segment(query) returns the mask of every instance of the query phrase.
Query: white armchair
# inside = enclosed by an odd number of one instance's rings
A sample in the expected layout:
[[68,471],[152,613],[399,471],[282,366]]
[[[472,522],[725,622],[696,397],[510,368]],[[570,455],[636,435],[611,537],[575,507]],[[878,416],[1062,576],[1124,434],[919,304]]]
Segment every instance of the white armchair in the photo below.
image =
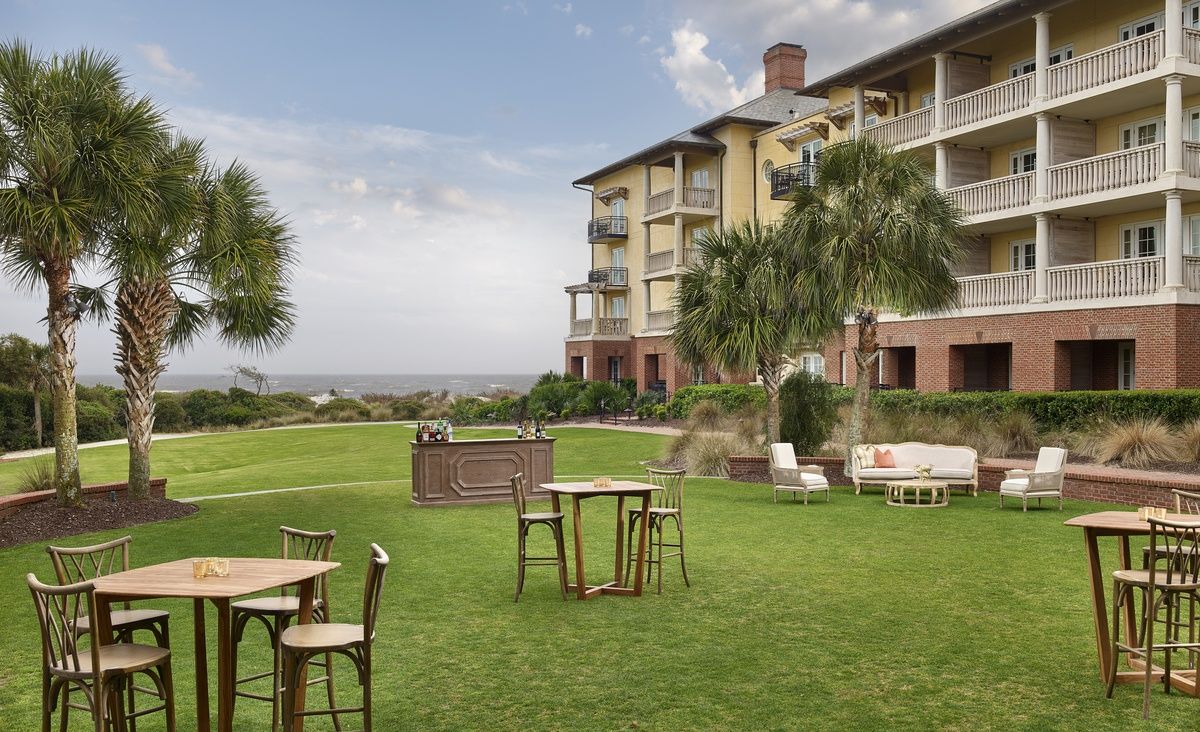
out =
[[1039,451],[1038,457],[1033,471],[1021,470],[1006,470],[1006,479],[1000,484],[999,499],[1002,508],[1005,496],[1021,499],[1023,510],[1027,511],[1029,498],[1037,498],[1040,506],[1042,498],[1058,498],[1059,510],[1063,510],[1062,491],[1067,453],[1066,449],[1051,447],[1042,447]]
[[777,502],[778,492],[791,492],[794,500],[797,493],[802,493],[807,506],[809,493],[825,491],[828,503],[830,499],[830,487],[821,467],[814,465],[798,466],[796,460],[792,443],[775,443],[770,446],[769,461],[774,484],[773,501]]

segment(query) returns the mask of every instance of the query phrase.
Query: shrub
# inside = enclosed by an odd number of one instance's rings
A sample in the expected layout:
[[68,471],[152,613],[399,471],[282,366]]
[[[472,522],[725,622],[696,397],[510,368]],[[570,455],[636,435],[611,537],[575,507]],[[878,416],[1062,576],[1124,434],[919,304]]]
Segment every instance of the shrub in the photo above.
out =
[[637,408],[648,406],[652,406],[664,403],[666,398],[665,393],[661,391],[650,390],[639,393],[634,401],[634,407]]
[[184,432],[188,430],[188,417],[178,394],[161,392],[155,395],[155,431],[161,433]]
[[1124,421],[1107,421],[1088,433],[1081,444],[1099,462],[1118,465],[1123,467],[1142,468],[1159,461],[1176,460],[1182,451],[1180,441],[1161,418],[1151,417],[1147,418],[1136,418]]
[[669,411],[667,405],[663,404],[658,404],[653,409],[653,416],[663,422],[667,421],[669,417]]
[[571,418],[573,413],[570,407],[566,407],[559,413],[559,417],[564,420]]
[[268,395],[264,398],[281,405],[292,411],[311,412],[315,410],[316,405],[310,397],[296,392],[279,392],[279,393]]
[[609,413],[623,410],[628,404],[630,400],[628,393],[619,386],[607,381],[589,381],[581,393],[573,406],[577,413],[586,414],[599,414],[602,410]]
[[256,415],[247,407],[234,404],[228,404],[215,414],[215,422],[209,423],[213,426],[245,426],[255,419]]
[[201,389],[189,391],[182,399],[182,405],[190,422],[195,426],[224,424],[221,420],[223,411],[229,406],[229,397],[220,391]]
[[1196,418],[1186,423],[1179,429],[1180,447],[1180,457],[1191,462],[1200,462],[1200,418]]
[[687,419],[695,403],[706,400],[715,402],[723,413],[732,413],[749,403],[765,405],[766,401],[765,391],[759,386],[751,384],[714,384],[687,386],[679,389],[672,398],[669,405],[670,414],[673,418]]
[[801,371],[796,371],[783,381],[780,390],[780,439],[792,443],[796,454],[804,456],[815,455],[829,439],[837,416],[837,407],[831,385],[821,377]]
[[315,413],[318,418],[334,421],[348,421],[367,420],[370,416],[370,408],[365,404],[357,400],[339,397],[330,400],[318,406]]
[[725,419],[720,407],[716,402],[709,400],[698,401],[691,409],[688,419],[687,429],[693,431],[710,431],[719,429]]
[[[1039,442],[1036,425],[1032,417],[1028,413],[1015,411],[1003,414],[992,424],[989,431],[994,438],[992,447],[986,454],[991,457],[1005,457],[1014,453],[1024,453],[1031,452],[1037,449]],[[977,419],[981,419],[977,416],[973,415]]]
[[575,404],[583,391],[588,388],[588,382],[576,381],[558,381],[545,383],[535,387],[528,393],[528,403],[530,411],[534,413],[542,411],[549,413],[559,413]]
[[388,404],[392,417],[399,420],[408,420],[417,419],[425,408],[424,402],[412,399],[394,400]]
[[18,481],[17,492],[22,493],[54,490],[54,464],[52,459],[31,459],[24,468]]
[[674,439],[669,447],[669,454],[674,461],[683,464],[691,475],[706,476],[728,477],[728,456],[733,455],[755,454],[761,451],[761,447],[748,442],[741,436],[735,433],[719,431],[687,431]]
[[[35,447],[35,437],[33,433],[33,397],[32,392],[0,385],[0,450],[20,450]],[[51,412],[44,408],[43,417],[46,422],[47,434],[49,434]]]
[[77,426],[79,443],[119,439],[125,435],[124,429],[118,422],[114,413],[104,404],[88,401],[79,401],[77,405]]

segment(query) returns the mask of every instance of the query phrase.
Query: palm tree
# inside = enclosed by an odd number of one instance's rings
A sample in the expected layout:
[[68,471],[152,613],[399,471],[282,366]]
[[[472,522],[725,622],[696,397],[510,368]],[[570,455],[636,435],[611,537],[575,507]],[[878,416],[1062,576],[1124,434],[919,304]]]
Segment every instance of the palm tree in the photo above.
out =
[[[289,338],[294,321],[292,304],[287,300],[294,254],[293,239],[284,220],[270,205],[262,186],[250,171],[237,162],[222,171],[201,168],[202,152],[200,144],[182,137],[163,147],[159,174],[172,179],[182,171],[190,171],[190,206],[164,209],[156,226],[131,226],[121,219],[100,256],[113,279],[97,288],[79,288],[80,299],[89,304],[99,319],[112,315],[117,341],[117,370],[125,386],[129,456],[129,495],[137,499],[149,496],[150,458],[157,380],[167,366],[164,356],[173,348],[185,348],[212,327],[224,343],[260,351],[280,345]],[[116,289],[111,308],[107,295]]]
[[81,310],[71,291],[71,282],[80,260],[87,260],[119,206],[131,220],[144,218],[158,198],[140,163],[155,149],[164,125],[160,113],[147,99],[131,96],[115,58],[84,49],[66,56],[39,57],[26,45],[18,41],[0,44],[0,264],[19,286],[30,289],[46,288],[55,448],[55,485],[60,505],[81,505],[75,406],[75,336]]
[[44,431],[41,404],[41,393],[48,387],[50,368],[49,361],[50,351],[47,345],[33,342],[15,333],[0,337],[0,379],[11,386],[29,390],[32,394],[34,445],[39,448],[43,446]]
[[669,338],[677,356],[693,367],[710,363],[726,371],[759,374],[767,396],[767,428],[769,442],[779,442],[779,387],[789,358],[815,337],[831,328],[820,321],[819,315],[805,313],[799,292],[794,286],[797,277],[789,245],[774,228],[765,227],[756,220],[748,220],[705,236],[698,244],[700,266],[687,268],[673,293],[677,319]]
[[850,474],[850,451],[860,440],[869,397],[870,373],[879,356],[876,335],[879,313],[887,311],[905,315],[946,310],[958,304],[958,285],[951,268],[963,260],[963,243],[967,235],[962,211],[933,182],[926,164],[909,152],[896,152],[875,141],[860,139],[827,148],[822,155],[812,187],[798,187],[784,222],[784,236],[792,244],[797,274],[795,285],[810,313],[818,313],[838,331],[847,318],[853,318],[858,332],[853,351],[856,368],[856,386],[847,438],[846,475]]

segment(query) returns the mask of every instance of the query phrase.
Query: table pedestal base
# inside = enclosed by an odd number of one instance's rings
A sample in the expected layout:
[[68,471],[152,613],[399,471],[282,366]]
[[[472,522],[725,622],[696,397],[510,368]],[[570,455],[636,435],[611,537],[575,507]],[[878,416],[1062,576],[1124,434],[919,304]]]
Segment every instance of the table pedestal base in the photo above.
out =
[[[582,595],[582,599],[589,599],[595,596],[603,594],[638,596],[640,593],[633,588],[621,586],[621,583],[615,581],[599,585],[585,585]],[[574,583],[568,583],[568,592],[578,592],[579,586]]]

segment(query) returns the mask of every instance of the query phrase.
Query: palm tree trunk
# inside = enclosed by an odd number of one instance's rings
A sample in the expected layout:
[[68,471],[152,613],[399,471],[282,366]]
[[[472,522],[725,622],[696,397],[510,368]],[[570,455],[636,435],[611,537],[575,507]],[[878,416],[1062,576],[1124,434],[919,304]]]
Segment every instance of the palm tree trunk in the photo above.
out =
[[167,282],[130,281],[122,284],[117,294],[115,326],[118,347],[116,372],[122,377],[126,395],[127,431],[129,450],[128,479],[128,494],[131,499],[149,498],[150,484],[150,454],[155,413],[155,397],[157,380],[166,366],[161,360],[170,324],[178,306]]
[[43,431],[42,414],[40,398],[41,384],[36,380],[31,383],[30,388],[33,395],[33,426],[35,434],[35,446],[39,448],[43,447]]
[[48,337],[50,349],[51,375],[50,379],[54,424],[55,470],[54,483],[59,506],[72,507],[83,505],[78,459],[78,437],[76,416],[75,345],[77,317],[69,308],[71,266],[69,261],[54,259],[45,262],[45,275],[48,287]]
[[858,345],[854,352],[856,367],[856,378],[855,391],[847,433],[847,441],[844,465],[844,474],[849,478],[852,474],[852,460],[853,448],[861,442],[864,422],[869,405],[871,369],[878,356],[876,336],[876,327],[873,316],[867,323],[860,323],[858,327]]
[[759,370],[767,400],[767,434],[768,444],[779,443],[780,416],[779,391],[782,368],[777,364],[762,364]]

